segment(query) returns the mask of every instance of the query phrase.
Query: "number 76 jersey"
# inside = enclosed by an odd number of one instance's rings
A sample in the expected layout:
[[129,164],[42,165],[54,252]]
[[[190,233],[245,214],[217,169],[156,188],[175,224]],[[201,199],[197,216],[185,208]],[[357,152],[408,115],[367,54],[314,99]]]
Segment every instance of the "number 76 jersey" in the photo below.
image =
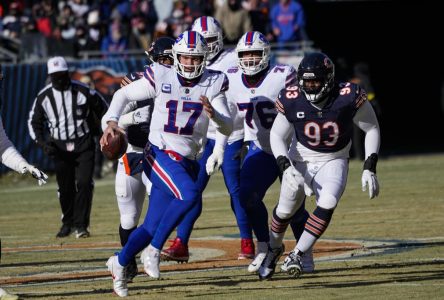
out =
[[255,145],[264,151],[270,154],[272,153],[270,143],[270,130],[277,113],[275,106],[275,102],[281,90],[296,83],[296,73],[294,67],[287,65],[271,65],[269,69],[257,83],[253,85],[248,83],[245,76],[238,67],[231,68],[226,71],[230,84],[230,86],[226,94],[228,101],[232,103],[236,103],[238,114],[244,119],[245,141],[254,141]]

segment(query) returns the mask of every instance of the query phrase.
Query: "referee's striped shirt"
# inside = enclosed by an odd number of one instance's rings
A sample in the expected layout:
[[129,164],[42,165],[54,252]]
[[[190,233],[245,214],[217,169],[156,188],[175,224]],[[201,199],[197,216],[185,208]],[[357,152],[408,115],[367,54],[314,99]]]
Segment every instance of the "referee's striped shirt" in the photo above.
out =
[[[71,88],[64,91],[60,91],[53,88],[51,83],[39,92],[35,100],[29,115],[28,124],[30,135],[33,140],[39,140],[43,139],[47,124],[50,135],[53,139],[63,141],[68,141],[77,139],[90,132],[87,120],[91,108],[96,101],[105,101],[96,91],[77,81],[71,81]],[[93,102],[92,106],[90,101]]]

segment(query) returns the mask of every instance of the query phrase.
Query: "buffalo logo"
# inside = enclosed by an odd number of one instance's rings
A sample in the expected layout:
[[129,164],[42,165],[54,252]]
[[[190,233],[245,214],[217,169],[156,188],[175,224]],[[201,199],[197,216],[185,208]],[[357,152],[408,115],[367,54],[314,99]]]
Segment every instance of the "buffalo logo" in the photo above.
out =
[[101,66],[97,66],[84,70],[78,70],[74,71],[72,75],[72,79],[82,82],[87,85],[91,88],[93,88],[102,94],[105,98],[110,99],[116,90],[120,89],[120,84],[124,75],[118,74],[112,69]]

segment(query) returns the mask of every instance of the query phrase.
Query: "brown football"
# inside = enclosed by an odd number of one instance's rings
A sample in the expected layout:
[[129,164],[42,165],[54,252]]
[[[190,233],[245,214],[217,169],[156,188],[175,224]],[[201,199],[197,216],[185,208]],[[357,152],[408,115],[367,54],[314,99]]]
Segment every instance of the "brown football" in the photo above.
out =
[[101,150],[104,155],[110,160],[116,160],[120,158],[126,152],[128,144],[128,140],[127,139],[126,134],[125,134],[118,130],[117,130],[115,131],[114,132],[114,138],[110,135],[108,135],[108,145],[103,146]]

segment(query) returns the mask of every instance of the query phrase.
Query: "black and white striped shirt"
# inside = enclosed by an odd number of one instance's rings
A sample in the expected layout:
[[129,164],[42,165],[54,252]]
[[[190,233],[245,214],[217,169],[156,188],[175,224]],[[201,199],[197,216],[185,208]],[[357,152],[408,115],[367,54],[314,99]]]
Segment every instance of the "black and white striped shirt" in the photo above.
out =
[[28,119],[28,124],[30,135],[33,140],[39,141],[43,140],[47,124],[52,139],[62,141],[69,141],[78,139],[91,131],[89,119],[94,112],[99,119],[106,112],[107,106],[101,95],[94,90],[79,82],[75,81],[71,81],[71,86],[68,90],[60,91],[53,88],[51,83],[40,91],[35,100]]

